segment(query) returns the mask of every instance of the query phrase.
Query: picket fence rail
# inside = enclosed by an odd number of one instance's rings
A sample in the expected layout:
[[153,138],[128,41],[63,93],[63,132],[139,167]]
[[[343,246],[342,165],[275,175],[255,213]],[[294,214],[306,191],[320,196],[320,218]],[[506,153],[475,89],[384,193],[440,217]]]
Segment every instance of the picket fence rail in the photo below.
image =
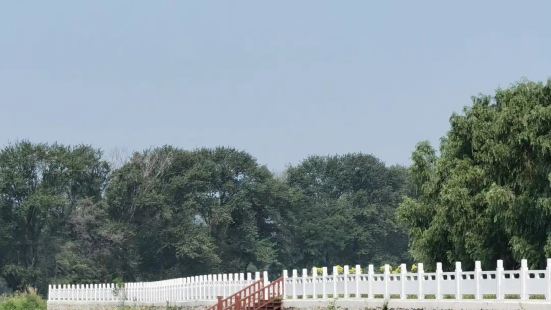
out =
[[253,280],[252,273],[218,274],[205,275],[151,282],[136,282],[120,284],[111,283],[95,284],[59,284],[49,285],[48,302],[61,303],[65,302],[72,303],[76,302],[89,303],[121,303],[126,302],[140,304],[172,304],[193,301],[210,301],[215,302],[218,296],[228,297],[243,288],[262,278],[266,282],[268,278],[266,270],[261,277],[260,272],[256,272]]
[[384,273],[375,273],[373,265],[368,265],[368,273],[362,273],[361,266],[356,264],[354,273],[350,274],[349,266],[344,266],[344,272],[339,274],[337,267],[333,267],[332,274],[328,274],[327,267],[322,267],[320,276],[318,268],[314,267],[309,275],[307,269],[303,269],[301,277],[294,268],[290,278],[287,270],[283,270],[284,284],[284,299],[366,298],[370,299],[381,298],[388,299],[392,298],[421,300],[428,299],[453,299],[457,300],[468,299],[480,300],[494,299],[498,300],[509,299],[544,299],[551,302],[551,259],[547,259],[547,266],[545,270],[529,270],[527,260],[523,259],[519,270],[504,270],[502,260],[497,260],[497,267],[495,271],[483,271],[479,261],[475,262],[475,271],[463,271],[460,262],[455,263],[455,271],[449,272],[443,272],[441,263],[437,263],[435,272],[425,272],[423,264],[419,262],[417,272],[407,272],[405,263],[400,266],[400,273],[391,273],[389,265],[384,265]]

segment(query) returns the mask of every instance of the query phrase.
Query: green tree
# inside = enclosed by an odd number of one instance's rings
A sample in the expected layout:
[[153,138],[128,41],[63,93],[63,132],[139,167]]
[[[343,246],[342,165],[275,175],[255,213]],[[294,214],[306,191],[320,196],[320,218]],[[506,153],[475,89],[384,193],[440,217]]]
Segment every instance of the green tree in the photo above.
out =
[[66,233],[66,224],[81,199],[100,201],[109,170],[107,163],[101,160],[101,152],[87,146],[67,147],[60,145],[33,144],[28,142],[21,142],[6,147],[0,151],[0,227],[0,273],[12,289],[22,289],[30,285],[38,287],[43,293],[47,284],[58,272],[56,268],[56,254],[68,239]]
[[454,114],[450,120],[451,128],[441,144],[439,157],[426,141],[419,144],[412,156],[413,162],[411,169],[413,195],[403,201],[398,212],[400,220],[407,226],[411,239],[411,253],[416,260],[432,265],[439,260],[449,266],[455,261],[463,261],[471,269],[475,260],[482,260],[483,266],[494,268],[496,259],[503,259],[507,267],[516,267],[522,258],[526,258],[532,266],[542,266],[545,257],[551,257],[551,88],[551,81],[544,83],[523,82],[506,89],[499,89],[494,97],[486,96],[474,97],[472,106],[464,109],[463,115]]
[[279,266],[285,244],[284,229],[280,225],[281,211],[288,207],[286,186],[275,179],[266,167],[259,166],[249,154],[228,148],[204,149],[184,151],[169,146],[135,154],[129,162],[114,173],[107,191],[108,214],[113,221],[120,224],[120,229],[128,239],[120,250],[115,252],[115,259],[124,263],[120,268],[125,279],[139,278],[146,279],[194,274],[205,272],[231,271]]
[[397,263],[407,260],[407,239],[405,233],[397,225],[394,216],[395,211],[407,188],[407,170],[399,167],[386,167],[381,161],[370,155],[356,154],[348,154],[341,156],[312,156],[305,160],[298,166],[289,168],[286,179],[292,189],[300,195],[299,203],[294,209],[295,214],[294,227],[296,263],[304,266],[367,263]]

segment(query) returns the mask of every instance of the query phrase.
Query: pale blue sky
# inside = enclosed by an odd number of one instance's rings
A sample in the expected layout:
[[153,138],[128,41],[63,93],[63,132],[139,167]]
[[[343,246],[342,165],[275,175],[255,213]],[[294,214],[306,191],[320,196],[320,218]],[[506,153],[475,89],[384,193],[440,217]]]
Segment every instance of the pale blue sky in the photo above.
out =
[[127,152],[167,144],[189,149],[204,146],[231,146],[248,151],[274,171],[282,171],[288,163],[295,164],[310,154],[372,153],[389,164],[408,164],[415,143],[426,139],[436,144],[449,127],[449,115],[470,103],[470,97],[479,93],[491,93],[520,79],[545,80],[551,77],[551,1],[337,1],[202,1],[4,1],[0,5],[0,147],[23,138],[35,142],[86,143],[102,148],[108,156],[115,149]]

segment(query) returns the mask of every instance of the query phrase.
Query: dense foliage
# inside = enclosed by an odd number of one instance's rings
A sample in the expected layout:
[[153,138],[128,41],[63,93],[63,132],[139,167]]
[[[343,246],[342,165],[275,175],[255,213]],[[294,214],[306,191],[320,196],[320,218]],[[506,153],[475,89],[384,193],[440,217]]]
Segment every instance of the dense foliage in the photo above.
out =
[[[134,154],[123,166],[112,171],[99,150],[86,146],[71,147],[20,142],[0,150],[0,289],[7,286],[11,290],[22,290],[31,285],[44,293],[47,283],[85,283],[103,281],[144,281],[204,273],[267,270],[278,274],[285,267],[310,267],[317,264],[333,264],[379,262],[389,259],[398,262],[406,252],[405,234],[398,230],[391,217],[402,193],[406,170],[398,168],[389,168],[373,157],[359,154],[339,157],[313,157],[290,169],[284,178],[277,178],[249,154],[229,148],[203,149],[187,151],[167,146]],[[329,193],[323,193],[329,188],[335,188]]]
[[483,266],[494,268],[496,259],[503,259],[507,267],[516,267],[521,258],[527,258],[530,264],[542,266],[545,258],[551,256],[551,81],[546,84],[524,82],[508,89],[498,90],[495,97],[483,96],[474,98],[472,107],[466,108],[464,114],[451,116],[451,129],[442,142],[439,155],[426,143],[420,143],[413,154],[412,177],[415,195],[405,200],[399,209],[399,216],[407,226],[411,237],[411,253],[416,260],[431,264],[440,260],[449,266],[455,261],[461,261],[467,264],[466,268],[472,268],[474,260],[482,260]]
[[370,155],[349,154],[342,156],[321,157],[314,156],[307,159],[296,167],[291,167],[287,172],[287,181],[291,188],[297,191],[302,200],[295,210],[295,245],[300,251],[294,255],[303,265],[331,266],[340,263],[352,264],[369,262],[375,264],[408,262],[404,250],[407,246],[406,234],[396,225],[394,212],[406,191],[407,178],[405,168],[395,167],[387,168],[382,162]]

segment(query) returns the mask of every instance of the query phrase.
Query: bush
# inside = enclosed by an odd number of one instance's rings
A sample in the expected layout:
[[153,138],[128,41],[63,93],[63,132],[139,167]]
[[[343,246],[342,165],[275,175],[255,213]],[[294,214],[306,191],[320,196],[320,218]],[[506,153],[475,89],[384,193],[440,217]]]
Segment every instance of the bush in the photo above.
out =
[[8,296],[0,296],[0,310],[46,310],[47,308],[46,303],[40,296],[33,292],[29,293],[23,294],[16,294]]

